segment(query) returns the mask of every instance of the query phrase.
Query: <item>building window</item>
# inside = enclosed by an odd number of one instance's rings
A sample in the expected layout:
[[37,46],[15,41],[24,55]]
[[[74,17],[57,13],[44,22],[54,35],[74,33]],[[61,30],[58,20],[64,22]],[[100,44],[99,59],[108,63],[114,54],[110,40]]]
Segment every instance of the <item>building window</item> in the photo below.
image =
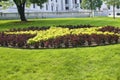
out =
[[109,10],[110,10],[110,6],[107,6]]
[[51,8],[52,12],[54,10],[52,5]]
[[58,7],[56,7],[56,11],[58,12]]
[[46,10],[48,10],[48,5],[46,3]]
[[120,7],[118,4],[116,7],[118,10]]
[[65,4],[68,4],[68,0],[65,0]]
[[120,13],[117,13],[118,16],[120,16]]
[[80,3],[82,3],[82,0],[80,0]]
[[75,4],[77,4],[77,0],[75,0]]
[[35,8],[35,4],[33,4],[33,8]]
[[69,7],[65,7],[66,10],[69,10]]
[[41,9],[42,9],[41,5],[40,8]]

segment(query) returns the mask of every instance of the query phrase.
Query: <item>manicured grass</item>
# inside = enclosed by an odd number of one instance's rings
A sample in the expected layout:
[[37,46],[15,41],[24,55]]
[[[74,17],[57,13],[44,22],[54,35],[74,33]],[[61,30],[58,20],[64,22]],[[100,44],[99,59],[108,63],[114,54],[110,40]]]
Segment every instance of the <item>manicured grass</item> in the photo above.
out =
[[120,80],[120,44],[116,45],[105,46],[95,47],[78,48],[68,49],[55,49],[37,50],[30,50],[16,49],[4,48],[0,48],[0,80]]
[[0,30],[7,30],[11,28],[21,28],[35,26],[46,26],[59,25],[63,25],[70,24],[74,25],[81,24],[90,24],[96,26],[100,26],[111,25],[120,27],[120,18],[115,19],[115,20],[111,18],[103,17],[99,18],[59,18],[45,19],[35,19],[31,20],[30,18],[29,22],[25,23],[26,22],[21,22],[18,20],[0,20]]
[[[116,44],[118,45],[111,45],[95,47],[83,47],[79,48],[59,49],[35,49],[31,50],[25,49],[20,49],[8,48],[0,47],[0,80],[120,80],[120,44]],[[29,22],[24,24],[22,23],[16,23],[15,24],[16,20],[6,20],[0,21],[0,29],[2,30],[6,30],[14,27],[18,28],[23,27],[28,27],[32,25],[37,26],[50,25],[69,24],[91,24],[97,26],[111,25],[118,26],[120,27],[120,19],[112,20],[114,19],[108,18],[92,18],[94,19],[88,18],[68,18],[64,19],[51,19],[35,20],[31,20],[35,22]]]

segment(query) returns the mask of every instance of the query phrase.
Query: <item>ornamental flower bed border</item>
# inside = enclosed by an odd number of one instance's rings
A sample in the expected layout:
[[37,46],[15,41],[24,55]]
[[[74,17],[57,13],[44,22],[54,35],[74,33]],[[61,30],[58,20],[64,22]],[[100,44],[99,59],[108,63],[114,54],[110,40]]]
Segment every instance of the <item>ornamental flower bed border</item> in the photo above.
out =
[[[75,34],[71,34],[71,31],[70,34],[66,34],[61,36],[58,36],[54,38],[49,38],[46,40],[40,40],[33,43],[28,43],[28,40],[32,38],[34,39],[35,36],[37,36],[36,29],[38,29],[38,31],[43,31],[43,30],[45,31],[50,29],[50,27],[43,28],[45,27],[39,28],[35,28],[33,27],[25,29],[26,28],[22,29],[16,30],[18,29],[12,29],[8,31],[2,32],[0,34],[0,46],[17,48],[36,49],[41,48],[41,49],[45,48],[43,49],[54,48],[72,48],[76,47],[91,46],[98,46],[102,45],[115,44],[120,43],[120,28],[118,28],[110,26],[104,26],[106,27],[98,28],[97,31],[100,31],[107,34],[100,34],[102,33],[98,34],[94,33],[88,34],[87,33],[81,34],[83,33]],[[88,27],[85,25],[74,26],[70,28],[69,27],[68,25],[64,26],[59,26],[66,29],[63,29],[66,31],[67,30],[66,27],[70,30],[75,29],[79,29],[80,26],[84,26],[81,28],[85,28],[86,31],[86,28],[91,28],[93,27],[89,25]],[[33,30],[34,31],[31,35],[30,32],[26,32],[26,35],[25,32],[26,30],[29,31]],[[23,31],[23,32],[19,33],[21,32],[19,31]]]

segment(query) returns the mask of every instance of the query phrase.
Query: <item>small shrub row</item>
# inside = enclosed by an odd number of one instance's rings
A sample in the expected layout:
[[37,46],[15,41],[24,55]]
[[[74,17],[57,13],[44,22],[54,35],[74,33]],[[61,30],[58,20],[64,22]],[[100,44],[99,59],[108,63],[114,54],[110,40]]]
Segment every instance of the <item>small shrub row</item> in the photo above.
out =
[[111,35],[97,34],[87,35],[89,34],[82,34],[78,35],[67,35],[55,38],[56,39],[51,39],[44,41],[37,42],[33,44],[33,47],[36,48],[62,48],[65,47],[63,48],[73,47],[86,46],[90,46],[103,45],[115,43],[118,43],[119,41],[119,36],[115,35]]
[[42,40],[38,42],[31,44],[27,44],[28,39],[32,38],[36,35],[25,34],[21,34],[17,35],[13,34],[8,34],[0,33],[0,46],[13,47],[28,48],[64,48],[62,47],[66,48],[71,47],[88,46],[91,46],[102,45],[116,43],[120,42],[119,40],[119,36],[117,35],[111,35],[107,34],[109,35],[99,34],[90,34],[92,35],[87,34],[71,35],[66,35],[58,37],[54,39]]
[[3,32],[1,33],[0,34],[0,46],[6,46],[10,47],[8,46],[17,47],[22,47],[27,45],[27,40],[34,37],[36,35],[26,34],[4,34]]
[[[43,27],[37,26],[30,26],[32,27],[24,28],[14,28],[7,31],[7,32],[11,32],[22,31],[28,31],[33,30],[31,31],[39,30],[37,31],[43,30],[47,30],[51,27],[49,26],[41,26]],[[89,25],[58,25],[55,27],[59,27],[72,29],[83,28],[90,28],[94,26],[92,26],[88,24]]]
[[38,31],[42,30],[46,30],[50,28],[50,26],[46,26],[40,27],[30,26],[32,27],[24,28],[14,28],[9,30],[8,32],[12,32],[21,31],[28,31],[32,30],[33,31],[38,30]]
[[108,31],[109,32],[120,33],[120,28],[115,27],[111,26],[107,26],[103,27],[97,30],[100,31],[104,32]]
[[20,30],[14,30],[10,32],[10,31],[5,32],[1,32],[0,35],[0,46],[16,47],[25,48],[61,48],[66,47],[64,48],[73,47],[86,46],[103,45],[109,44],[116,43],[120,42],[120,29],[118,28],[108,26],[104,27],[91,27],[91,29],[88,25],[88,27],[80,28],[77,27],[71,28],[54,27],[43,29],[42,28],[42,32],[39,28],[37,31],[37,28],[31,28],[31,31],[29,27],[28,31]]
[[38,32],[36,36],[35,37],[28,40],[28,42],[29,44],[39,42],[42,40],[45,41],[43,40],[54,39],[61,36],[68,35],[76,35],[83,34],[87,34],[91,35],[92,34],[97,34],[95,35],[99,34],[108,35],[106,34],[111,35],[120,35],[116,33],[116,34],[112,32],[105,32],[97,31],[97,30],[96,26],[95,28],[84,28],[74,29],[62,28],[58,27],[60,28],[53,27],[48,30],[44,31],[42,31]]
[[71,29],[84,28],[89,28],[94,27],[88,24],[86,25],[59,25],[55,27],[67,28]]

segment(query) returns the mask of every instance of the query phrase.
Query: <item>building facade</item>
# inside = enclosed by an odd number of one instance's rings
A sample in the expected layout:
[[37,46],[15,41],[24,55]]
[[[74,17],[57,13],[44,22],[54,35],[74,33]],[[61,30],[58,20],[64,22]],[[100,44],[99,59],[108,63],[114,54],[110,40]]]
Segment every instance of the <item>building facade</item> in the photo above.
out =
[[[81,4],[82,0],[47,0],[49,1],[45,3],[44,2],[43,7],[37,6],[36,4],[32,4],[29,8],[27,7],[25,8],[25,12],[28,13],[43,12],[47,13],[48,12],[54,12],[52,13],[57,12],[83,12],[88,11],[90,10],[85,10],[81,9]],[[103,5],[101,7],[100,11],[101,11],[103,15],[111,15],[113,10],[113,7],[111,6],[108,7],[104,2]],[[17,13],[17,9],[15,5],[13,6],[12,6],[5,10],[3,8],[2,10],[2,6],[0,6],[0,12],[2,16],[2,13]],[[119,13],[120,10],[117,6],[116,9],[116,14]]]
[[[32,4],[29,8],[27,6],[26,8],[26,12],[59,12],[74,11],[80,11],[80,6],[81,0],[47,0],[49,1],[45,3],[44,2],[43,7],[37,6],[36,4]],[[9,10],[8,11],[10,10],[12,12],[16,12],[16,6],[15,5],[9,8],[10,9],[2,10],[2,5],[1,8],[2,12]]]
[[42,8],[34,4],[31,6],[31,10],[32,8],[43,12],[55,12],[68,11],[76,11],[80,9],[80,0],[48,0],[48,2],[44,3]]

